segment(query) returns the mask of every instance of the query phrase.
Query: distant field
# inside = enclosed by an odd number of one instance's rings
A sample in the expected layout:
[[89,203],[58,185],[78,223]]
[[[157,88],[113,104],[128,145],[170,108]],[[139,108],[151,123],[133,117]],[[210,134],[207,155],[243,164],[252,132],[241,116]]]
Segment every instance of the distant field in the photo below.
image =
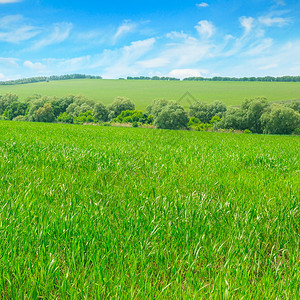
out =
[[[8,86],[0,86],[0,94],[11,92],[18,94],[22,99],[35,93],[43,95],[56,96],[60,96],[72,94],[76,95],[81,94],[97,101],[101,101],[105,104],[111,103],[115,97],[120,96],[128,97],[135,102],[137,109],[145,109],[154,99],[161,98],[178,101],[188,91],[198,100],[209,102],[216,100],[220,100],[229,105],[238,105],[246,98],[251,98],[263,96],[270,101],[278,101],[285,100],[300,99],[300,83],[291,83],[253,82],[213,82],[159,81],[119,80],[97,80],[83,79],[81,80],[73,80],[45,82],[22,85]],[[183,101],[183,106],[188,106],[188,103]]]
[[0,299],[296,299],[300,292],[300,253],[299,238],[300,228],[299,181],[300,159],[299,155],[300,139],[296,136],[276,136],[199,132],[153,130],[149,129],[14,122],[5,121],[0,123]]

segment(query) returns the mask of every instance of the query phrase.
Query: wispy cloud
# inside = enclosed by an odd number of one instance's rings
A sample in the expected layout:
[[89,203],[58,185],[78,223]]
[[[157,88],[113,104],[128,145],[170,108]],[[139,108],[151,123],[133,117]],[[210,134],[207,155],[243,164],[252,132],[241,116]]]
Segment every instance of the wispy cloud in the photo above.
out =
[[0,41],[4,42],[13,43],[17,43],[29,40],[34,37],[38,35],[41,32],[39,28],[30,25],[26,25],[24,19],[22,15],[9,15],[1,18],[0,19]]
[[252,17],[248,17],[242,16],[242,18],[241,16],[239,20],[240,22],[240,23],[244,29],[244,36],[247,36],[251,31],[254,26],[254,21],[256,20]]
[[128,20],[125,20],[122,25],[119,26],[113,38],[113,40],[115,43],[118,39],[131,32],[134,31],[137,26],[137,24],[132,22]]
[[196,4],[197,7],[204,8],[209,6],[209,4],[205,2],[201,2],[203,3]]
[[15,58],[8,58],[0,57],[0,64],[3,65],[10,67],[16,67],[20,66],[18,64],[19,59]]
[[64,23],[57,23],[53,25],[54,27],[49,35],[36,42],[35,43],[31,48],[33,50],[37,50],[44,47],[60,43],[64,41],[68,38],[73,27],[72,23],[66,23],[62,22]]
[[210,38],[213,34],[215,32],[215,28],[212,22],[205,20],[201,20],[195,27],[200,35],[204,37]]
[[281,27],[289,24],[290,20],[289,18],[277,17],[263,16],[265,17],[259,17],[258,20],[260,23],[264,25],[269,27],[272,26],[277,26]]
[[13,3],[21,2],[23,0],[0,0],[0,4],[4,4]]

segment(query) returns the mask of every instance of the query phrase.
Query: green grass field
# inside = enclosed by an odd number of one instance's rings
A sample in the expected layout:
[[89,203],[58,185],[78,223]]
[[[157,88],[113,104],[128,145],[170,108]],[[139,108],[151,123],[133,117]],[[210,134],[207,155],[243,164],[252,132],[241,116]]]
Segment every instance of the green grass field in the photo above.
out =
[[206,299],[291,299],[300,294],[300,206],[299,201],[300,139],[296,136],[276,136],[199,132],[153,130],[149,129],[11,122],[0,122],[0,298],[11,299],[84,299]]
[[[286,83],[279,82],[275,83],[269,82],[212,82],[162,81],[120,80],[86,80],[77,80],[55,81],[21,85],[7,86],[0,86],[0,94],[11,92],[18,94],[22,99],[33,94],[38,94],[52,96],[62,96],[72,94],[76,95],[81,94],[97,101],[101,101],[105,104],[110,104],[116,96],[122,96],[128,97],[135,102],[137,109],[144,110],[154,99],[161,98],[178,101],[188,91],[198,100],[209,102],[216,100],[220,100],[229,105],[240,105],[245,98],[265,97],[271,101],[275,101],[300,99],[300,82]],[[183,101],[183,106],[188,106],[188,103]]]

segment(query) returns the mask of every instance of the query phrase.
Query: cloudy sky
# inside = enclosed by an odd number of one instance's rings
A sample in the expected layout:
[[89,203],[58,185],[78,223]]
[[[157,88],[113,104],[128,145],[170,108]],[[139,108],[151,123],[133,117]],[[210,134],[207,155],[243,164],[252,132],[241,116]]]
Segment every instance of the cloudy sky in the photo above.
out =
[[182,78],[190,76],[265,76],[300,75],[300,0],[257,0],[239,1],[218,0],[201,2],[186,0],[116,1],[118,0],[102,1],[57,0],[53,1],[39,0],[0,0],[0,81],[4,80],[43,75],[82,73],[96,75],[101,75],[105,78],[146,75],[172,76]]

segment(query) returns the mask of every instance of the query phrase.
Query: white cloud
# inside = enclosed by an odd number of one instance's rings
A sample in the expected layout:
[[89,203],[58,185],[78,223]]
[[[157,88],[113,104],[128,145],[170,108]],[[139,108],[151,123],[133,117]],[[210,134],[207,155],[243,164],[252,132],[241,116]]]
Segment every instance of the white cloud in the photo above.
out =
[[3,73],[0,73],[0,81],[4,81],[6,77],[5,76]]
[[208,74],[208,72],[207,70],[191,69],[176,69],[169,72],[168,76],[177,78],[182,79],[190,77],[203,77]]
[[23,65],[24,65],[24,67],[28,68],[35,71],[44,71],[46,68],[46,66],[39,62],[35,63],[32,62],[28,60],[26,61],[25,61]]
[[210,5],[207,3],[203,2],[195,5],[198,7],[207,7]]
[[21,42],[26,41],[34,37],[40,33],[40,30],[36,27],[24,24],[24,20],[22,15],[8,15],[1,18],[0,19],[0,41],[11,43],[17,43]]
[[124,23],[120,26],[119,27],[113,38],[114,41],[118,40],[120,38],[128,33],[133,31],[136,27],[137,26],[136,24],[129,21],[124,21]]
[[21,2],[23,0],[0,0],[0,4],[4,4],[13,3]]
[[166,37],[170,39],[182,39],[182,38],[184,39],[189,38],[187,37],[189,36],[182,31],[180,32],[174,31],[171,32],[166,34]]
[[258,21],[262,24],[266,26],[277,26],[281,27],[286,25],[289,24],[290,20],[288,18],[276,17],[272,17],[266,16],[264,17],[259,17]]
[[205,37],[210,38],[213,34],[215,30],[215,29],[214,25],[210,22],[206,20],[201,20],[195,27],[200,35]]
[[6,58],[0,57],[0,64],[5,65],[9,67],[14,67],[14,68],[19,66],[17,62],[19,60],[16,58]]
[[270,38],[266,38],[261,41],[257,42],[247,47],[250,48],[245,52],[243,52],[243,55],[255,56],[256,55],[265,54],[267,50],[271,48],[273,44],[273,40]]
[[36,50],[53,44],[57,44],[60,43],[64,41],[68,38],[73,26],[71,23],[56,23],[51,33],[46,37],[36,42],[31,49],[32,49]]
[[255,19],[251,17],[247,17],[243,16],[244,17],[240,17],[239,22],[240,20],[240,23],[244,29],[244,36],[246,36],[250,33],[254,26],[254,23]]

